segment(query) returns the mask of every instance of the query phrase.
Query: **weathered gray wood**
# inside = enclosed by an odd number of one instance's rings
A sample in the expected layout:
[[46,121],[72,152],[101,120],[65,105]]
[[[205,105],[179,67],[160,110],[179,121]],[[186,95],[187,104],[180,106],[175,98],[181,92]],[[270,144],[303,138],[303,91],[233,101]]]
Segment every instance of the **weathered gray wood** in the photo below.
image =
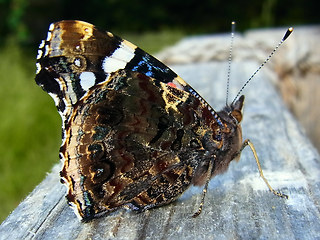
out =
[[[312,140],[319,152],[320,149],[320,128],[315,126],[320,126],[320,108],[314,106],[314,103],[320,102],[320,61],[320,48],[318,47],[320,36],[320,25],[308,25],[306,26],[294,26],[293,34],[289,38],[274,55],[272,59],[264,68],[271,69],[281,77],[281,79],[276,79],[273,83],[280,93],[285,103],[304,128],[308,137]],[[199,62],[218,61],[225,61],[229,55],[228,49],[230,44],[230,34],[221,34],[201,37],[196,36],[192,38],[185,38],[175,45],[160,52],[157,56],[168,64],[182,64]],[[241,62],[248,60],[257,60],[261,63],[272,50],[283,35],[285,31],[285,27],[276,28],[255,29],[247,31],[243,34],[236,34],[233,47],[233,60]]]
[[[80,223],[64,199],[66,188],[60,184],[58,172],[61,166],[55,166],[47,177],[13,212],[0,226],[0,239],[193,239],[320,239],[320,190],[320,170],[319,155],[304,135],[299,126],[284,106],[278,95],[267,79],[276,76],[265,69],[256,78],[245,91],[246,96],[243,126],[244,138],[250,138],[256,147],[265,175],[273,187],[289,195],[289,200],[281,199],[270,193],[259,175],[252,153],[247,148],[243,153],[239,162],[233,162],[227,173],[213,179],[210,183],[202,215],[195,219],[191,217],[198,207],[200,202],[202,189],[192,187],[177,201],[172,204],[139,214],[124,210],[117,211],[108,216],[85,223]],[[225,99],[225,84],[227,64],[214,62],[194,64],[174,67],[175,71],[194,87],[216,109],[223,107]],[[234,62],[232,66],[231,99],[242,84],[258,66],[256,62]]]

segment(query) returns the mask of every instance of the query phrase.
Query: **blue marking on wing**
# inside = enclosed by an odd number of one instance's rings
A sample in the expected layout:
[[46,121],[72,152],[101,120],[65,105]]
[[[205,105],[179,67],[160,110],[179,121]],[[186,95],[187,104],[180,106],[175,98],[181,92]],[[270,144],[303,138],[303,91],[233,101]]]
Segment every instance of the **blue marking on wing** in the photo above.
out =
[[127,64],[126,68],[131,70],[145,74],[147,76],[154,78],[159,81],[166,83],[171,82],[177,75],[172,70],[155,58],[138,48],[137,48],[135,52],[135,57]]

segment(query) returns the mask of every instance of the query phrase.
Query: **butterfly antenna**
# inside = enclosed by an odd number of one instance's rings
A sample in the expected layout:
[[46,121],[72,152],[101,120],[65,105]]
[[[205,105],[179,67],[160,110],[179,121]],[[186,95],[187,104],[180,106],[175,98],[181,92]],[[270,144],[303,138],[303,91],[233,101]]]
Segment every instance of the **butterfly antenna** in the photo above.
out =
[[269,55],[266,59],[258,68],[244,84],[237,94],[233,101],[232,100],[231,106],[235,102],[243,90],[252,79],[260,70],[271,58],[273,55],[286,39],[289,37],[293,30],[293,27],[289,27],[284,36],[278,44]]
[[231,67],[232,57],[233,45],[234,39],[235,25],[237,24],[233,21],[231,24],[231,36],[229,54],[228,63],[227,80],[226,97],[226,105],[228,105],[229,88],[230,82]]

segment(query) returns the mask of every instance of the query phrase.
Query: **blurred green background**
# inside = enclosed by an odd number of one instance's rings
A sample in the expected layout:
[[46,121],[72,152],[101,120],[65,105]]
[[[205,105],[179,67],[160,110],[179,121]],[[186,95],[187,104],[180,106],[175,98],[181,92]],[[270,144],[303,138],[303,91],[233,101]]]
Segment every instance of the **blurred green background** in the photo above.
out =
[[149,52],[154,53],[161,50],[165,46],[170,45],[187,35],[209,33],[228,32],[230,28],[230,21],[237,21],[237,32],[255,28],[310,24],[315,24],[319,23],[317,4],[315,0],[289,0],[237,1],[205,0],[201,1],[187,0],[164,0],[160,1],[140,0],[97,0],[87,1],[79,0],[75,1],[51,0],[0,0],[0,152],[0,222],[4,220],[7,216],[19,203],[45,176],[54,164],[58,162],[58,151],[61,140],[61,123],[60,118],[50,97],[37,86],[34,81],[37,46],[46,35],[47,29],[50,23],[64,19],[75,19],[87,21],[121,36],[129,40]]

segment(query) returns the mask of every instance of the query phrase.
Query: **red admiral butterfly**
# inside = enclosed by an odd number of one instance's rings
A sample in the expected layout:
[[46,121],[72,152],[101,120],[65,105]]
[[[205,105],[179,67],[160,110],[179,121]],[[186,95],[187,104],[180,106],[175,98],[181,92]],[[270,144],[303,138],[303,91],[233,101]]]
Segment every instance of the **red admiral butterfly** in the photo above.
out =
[[[133,210],[140,211],[167,204],[175,200],[191,185],[205,185],[201,204],[199,210],[194,216],[198,215],[201,211],[209,180],[215,176],[226,171],[230,162],[240,157],[243,148],[249,144],[258,162],[255,150],[249,140],[242,141],[241,121],[244,96],[240,96],[232,104],[217,112],[189,85],[164,64],[134,45],[108,32],[101,31],[91,24],[79,21],[61,21],[50,26],[47,39],[42,42],[38,50],[36,83],[44,89],[54,100],[62,120],[62,144],[60,150],[60,159],[65,163],[61,173],[61,182],[68,186],[67,200],[81,219],[87,221],[125,206]],[[279,196],[286,196],[274,191],[268,184],[269,189]],[[266,181],[258,164],[262,178]],[[285,38],[290,34],[291,30],[286,33]]]

